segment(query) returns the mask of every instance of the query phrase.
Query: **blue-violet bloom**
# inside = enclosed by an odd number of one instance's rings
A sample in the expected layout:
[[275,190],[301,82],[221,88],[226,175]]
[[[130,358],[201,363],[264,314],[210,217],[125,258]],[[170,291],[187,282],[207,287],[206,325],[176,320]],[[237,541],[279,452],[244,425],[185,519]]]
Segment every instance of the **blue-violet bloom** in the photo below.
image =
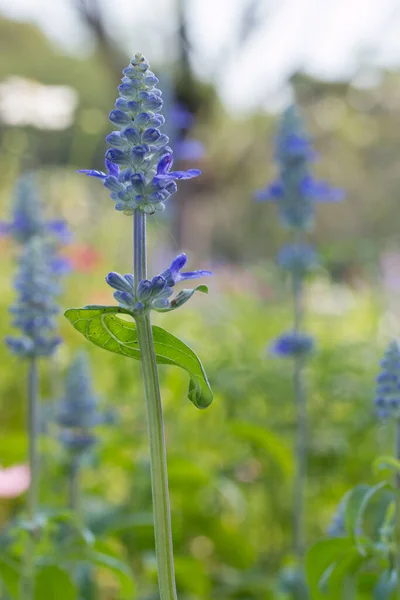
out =
[[106,153],[106,172],[95,170],[81,170],[77,172],[101,179],[110,192],[110,196],[115,202],[115,208],[127,215],[132,215],[135,209],[139,209],[148,214],[164,210],[166,201],[177,189],[176,180],[190,179],[201,174],[197,168],[186,171],[171,171],[173,160],[173,150],[168,146],[169,138],[159,130],[166,121],[160,112],[163,104],[161,91],[157,87],[158,79],[149,69],[149,65],[141,54],[137,54],[131,61],[130,65],[123,71],[124,76],[119,87],[120,96],[109,116],[110,121],[118,128],[107,136],[106,140],[110,146]]

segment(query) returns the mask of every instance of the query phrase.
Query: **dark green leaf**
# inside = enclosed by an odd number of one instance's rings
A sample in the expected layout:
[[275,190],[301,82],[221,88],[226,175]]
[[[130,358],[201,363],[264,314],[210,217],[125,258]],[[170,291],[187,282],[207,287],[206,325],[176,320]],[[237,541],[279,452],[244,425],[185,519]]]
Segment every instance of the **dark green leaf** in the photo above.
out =
[[[94,344],[108,350],[140,361],[140,353],[135,323],[118,318],[115,313],[127,313],[122,309],[115,307],[87,307],[80,309],[70,309],[66,311],[65,316],[78,331]],[[188,397],[198,408],[205,408],[211,404],[213,396],[207,377],[202,364],[196,354],[181,340],[157,325],[152,327],[157,364],[165,364],[178,366],[187,371],[190,377]]]

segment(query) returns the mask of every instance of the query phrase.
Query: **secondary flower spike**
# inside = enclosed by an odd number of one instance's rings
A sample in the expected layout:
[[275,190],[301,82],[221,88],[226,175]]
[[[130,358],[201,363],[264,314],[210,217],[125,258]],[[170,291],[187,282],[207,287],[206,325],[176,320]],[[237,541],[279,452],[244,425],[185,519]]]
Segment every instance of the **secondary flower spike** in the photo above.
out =
[[59,292],[59,286],[55,279],[46,243],[41,237],[33,237],[25,247],[20,262],[19,269],[15,281],[15,288],[18,293],[18,300],[11,306],[10,311],[14,316],[13,325],[21,330],[22,336],[6,338],[6,342],[12,352],[21,356],[47,356],[52,354],[61,340],[55,335],[56,325],[55,318],[59,311],[58,306],[55,301],[55,297]]
[[331,188],[325,181],[315,181],[310,172],[310,161],[314,161],[315,155],[311,143],[304,131],[302,121],[296,107],[291,106],[283,113],[277,138],[275,157],[279,167],[279,178],[264,189],[256,193],[256,199],[260,201],[270,200],[277,203],[280,217],[283,223],[292,228],[307,229],[314,224],[315,202],[339,201],[344,197],[342,190]]
[[163,105],[161,91],[157,88],[158,78],[149,70],[149,64],[141,54],[137,54],[131,61],[130,65],[123,71],[124,76],[118,89],[120,96],[108,117],[117,129],[107,136],[106,141],[110,146],[105,155],[106,172],[95,170],[81,170],[77,172],[101,179],[110,192],[110,196],[115,202],[115,208],[127,215],[132,215],[137,208],[148,214],[164,210],[166,201],[177,189],[176,180],[190,179],[201,174],[197,168],[186,171],[172,171],[173,151],[168,145],[169,139],[160,129],[166,120],[160,112]]
[[80,352],[74,359],[67,370],[64,396],[58,407],[56,421],[60,428],[59,440],[65,449],[75,454],[82,454],[92,446],[97,440],[93,430],[97,425],[110,423],[112,419],[111,413],[98,411],[98,399],[93,390],[92,385],[89,362],[86,353]]
[[64,244],[68,243],[72,237],[65,221],[61,219],[53,220],[46,220],[44,216],[43,205],[38,193],[35,177],[31,174],[26,173],[19,178],[15,187],[12,216],[11,222],[0,222],[0,234],[12,236],[17,242],[23,244],[28,243],[30,239],[36,236],[44,236]]

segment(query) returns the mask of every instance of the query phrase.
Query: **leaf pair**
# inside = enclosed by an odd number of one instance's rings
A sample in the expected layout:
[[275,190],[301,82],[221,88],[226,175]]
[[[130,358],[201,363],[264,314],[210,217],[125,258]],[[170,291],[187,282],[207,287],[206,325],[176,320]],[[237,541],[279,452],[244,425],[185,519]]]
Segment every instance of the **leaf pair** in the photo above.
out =
[[[64,314],[78,332],[82,333],[91,343],[108,350],[140,361],[140,353],[137,330],[134,321],[128,321],[118,318],[117,314],[131,314],[127,310],[118,307],[94,306],[89,306],[79,309],[70,309]],[[178,366],[187,371],[190,377],[188,396],[195,406],[199,408],[206,408],[212,403],[213,395],[203,365],[193,350],[178,338],[162,328],[157,326],[152,326],[154,345],[157,363]]]

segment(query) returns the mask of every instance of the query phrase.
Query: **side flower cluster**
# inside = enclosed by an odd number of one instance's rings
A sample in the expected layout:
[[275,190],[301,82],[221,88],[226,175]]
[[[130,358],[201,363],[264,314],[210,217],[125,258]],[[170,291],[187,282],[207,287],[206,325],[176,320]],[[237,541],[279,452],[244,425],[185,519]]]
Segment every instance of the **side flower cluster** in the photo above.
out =
[[11,306],[10,311],[13,316],[13,326],[21,330],[21,336],[17,337],[11,336],[6,338],[6,342],[12,352],[23,357],[30,356],[48,356],[52,354],[61,340],[55,335],[56,327],[56,315],[60,312],[54,297],[59,293],[59,287],[55,279],[47,246],[45,240],[39,237],[34,237],[26,244],[20,261],[19,268],[15,281],[15,288],[18,294],[18,300]]
[[93,390],[92,385],[89,362],[85,353],[79,353],[72,362],[67,371],[64,396],[59,404],[56,416],[56,422],[60,429],[59,440],[66,450],[76,455],[82,454],[93,446],[96,442],[95,427],[101,424],[109,423],[112,419],[112,415],[107,412],[99,412],[98,407],[98,399]]
[[133,274],[128,274],[122,275],[113,271],[107,275],[106,281],[113,289],[118,290],[113,294],[114,298],[118,301],[120,306],[133,314],[139,314],[153,310],[164,312],[176,309],[187,301],[192,296],[195,289],[183,290],[172,300],[169,299],[173,294],[173,287],[178,283],[185,280],[190,280],[212,275],[211,271],[203,270],[181,273],[181,269],[187,264],[187,258],[185,254],[181,254],[173,260],[169,268],[164,271],[150,280],[147,279],[140,281],[136,288]]
[[101,179],[115,202],[115,208],[127,215],[132,215],[135,209],[139,209],[148,214],[164,210],[166,201],[177,189],[176,180],[190,179],[201,174],[196,168],[185,171],[172,171],[173,157],[172,149],[168,145],[170,138],[159,130],[166,121],[160,111],[163,105],[161,91],[157,88],[158,78],[149,70],[149,64],[141,54],[137,54],[131,61],[130,65],[123,71],[124,76],[119,87],[120,96],[115,103],[115,108],[110,112],[109,119],[118,128],[107,136],[106,140],[110,147],[105,154],[106,172],[95,170],[82,170],[78,172]]
[[389,345],[381,362],[381,370],[376,379],[376,384],[375,406],[379,417],[384,418],[388,418],[392,417],[396,418],[400,418],[400,346],[398,341],[393,340]]

